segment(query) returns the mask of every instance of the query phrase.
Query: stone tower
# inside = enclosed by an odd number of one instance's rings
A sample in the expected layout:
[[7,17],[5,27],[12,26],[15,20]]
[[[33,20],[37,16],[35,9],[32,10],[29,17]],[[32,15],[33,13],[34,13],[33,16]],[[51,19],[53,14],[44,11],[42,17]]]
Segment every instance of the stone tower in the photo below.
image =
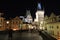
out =
[[42,10],[41,3],[38,3],[37,7],[36,16],[36,20],[35,18],[36,22],[38,22],[40,30],[41,29],[43,29],[43,25],[44,19],[44,10]]

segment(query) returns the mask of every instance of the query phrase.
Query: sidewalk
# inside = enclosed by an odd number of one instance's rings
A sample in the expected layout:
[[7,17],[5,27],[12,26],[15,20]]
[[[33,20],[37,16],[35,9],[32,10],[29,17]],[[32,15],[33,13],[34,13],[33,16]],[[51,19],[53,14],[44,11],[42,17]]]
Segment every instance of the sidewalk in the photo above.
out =
[[57,39],[59,37],[56,35],[50,35],[53,37]]
[[57,39],[49,34],[45,31],[42,31],[43,34],[49,38],[53,38],[54,40],[58,40]]

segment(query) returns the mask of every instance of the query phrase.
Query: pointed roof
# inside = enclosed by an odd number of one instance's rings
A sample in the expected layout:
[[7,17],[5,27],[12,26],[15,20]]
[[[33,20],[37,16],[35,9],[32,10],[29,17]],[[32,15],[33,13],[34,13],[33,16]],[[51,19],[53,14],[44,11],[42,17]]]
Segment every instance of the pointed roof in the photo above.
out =
[[27,9],[26,14],[26,18],[32,19],[32,17],[29,9],[28,11]]
[[45,15],[45,19],[48,19],[48,17],[49,16]]
[[52,12],[50,16],[51,17],[56,17],[56,15]]
[[38,3],[37,6],[37,10],[41,10],[42,8],[41,3]]
[[37,8],[39,10],[43,9],[41,7],[41,3],[38,3]]
[[26,16],[29,15],[31,15],[30,10],[27,10],[26,12]]

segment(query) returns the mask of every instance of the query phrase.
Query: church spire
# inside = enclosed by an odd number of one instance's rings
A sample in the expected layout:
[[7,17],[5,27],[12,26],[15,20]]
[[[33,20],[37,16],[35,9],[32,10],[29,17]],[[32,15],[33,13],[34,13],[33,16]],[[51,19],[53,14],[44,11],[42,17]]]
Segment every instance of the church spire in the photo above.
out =
[[37,10],[41,10],[42,9],[41,4],[42,3],[38,3],[37,8]]
[[31,15],[30,10],[26,10],[26,16],[29,15]]

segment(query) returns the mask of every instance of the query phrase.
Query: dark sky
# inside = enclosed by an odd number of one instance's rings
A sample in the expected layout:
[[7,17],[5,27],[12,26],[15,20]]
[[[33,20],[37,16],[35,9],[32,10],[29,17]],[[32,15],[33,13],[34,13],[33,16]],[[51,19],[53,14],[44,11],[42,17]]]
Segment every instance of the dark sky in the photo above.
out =
[[20,15],[25,16],[26,14],[26,9],[30,8],[28,9],[31,10],[31,15],[32,13],[33,18],[35,18],[35,13],[37,9],[37,3],[40,2],[41,2],[43,7],[44,7],[45,12],[45,16],[46,14],[49,15],[50,15],[51,12],[53,12],[57,15],[59,15],[60,13],[60,1],[58,0],[54,1],[56,0],[18,0],[10,1],[12,0],[8,1],[10,0],[6,1],[7,0],[1,2],[3,3],[0,3],[0,12],[4,13],[4,17],[9,18],[9,17],[22,16]]

